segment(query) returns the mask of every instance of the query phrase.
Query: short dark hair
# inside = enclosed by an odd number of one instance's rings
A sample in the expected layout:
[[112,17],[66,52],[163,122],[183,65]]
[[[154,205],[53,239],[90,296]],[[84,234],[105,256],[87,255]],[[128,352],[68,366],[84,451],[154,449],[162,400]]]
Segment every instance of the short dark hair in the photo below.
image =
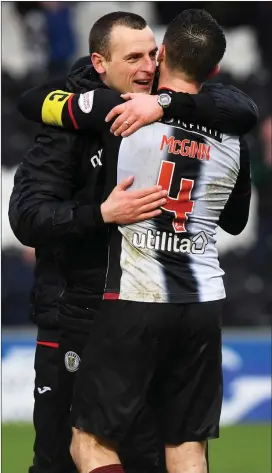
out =
[[96,52],[104,56],[108,61],[111,57],[110,50],[110,37],[113,27],[118,26],[124,26],[133,29],[141,30],[145,28],[147,24],[146,20],[140,16],[136,14],[128,12],[118,12],[120,11],[107,14],[97,20],[94,24],[90,32],[89,37],[89,50],[90,54]]
[[189,9],[182,12],[171,21],[166,31],[163,42],[165,46],[165,56],[166,66],[170,69],[182,72],[191,80],[201,83],[205,81],[223,57],[226,47],[226,41],[224,33],[222,29],[214,18],[206,11],[202,9]]

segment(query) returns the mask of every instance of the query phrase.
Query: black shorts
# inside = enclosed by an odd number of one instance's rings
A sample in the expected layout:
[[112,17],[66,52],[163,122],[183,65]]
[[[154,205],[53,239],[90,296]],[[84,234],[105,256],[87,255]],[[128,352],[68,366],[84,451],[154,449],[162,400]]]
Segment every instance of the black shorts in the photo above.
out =
[[[70,413],[74,386],[83,350],[90,336],[88,332],[92,330],[92,324],[81,326],[77,323],[71,332],[71,327],[58,331],[38,329],[37,345],[35,357],[35,369],[36,373],[34,395],[35,400],[33,417],[35,432],[34,454],[33,465],[29,468],[29,473],[76,473],[77,471],[70,455],[69,448],[71,440],[71,422]],[[129,431],[126,439],[120,446],[119,453],[128,473],[161,473],[165,471],[163,444],[158,441],[158,433],[148,411],[139,414],[139,431],[136,429]]]
[[72,413],[73,425],[79,429],[95,434],[99,437],[121,442],[138,421],[138,417],[148,403],[154,411],[164,443],[175,445],[188,441],[200,441],[218,437],[222,398],[221,331],[221,322],[223,301],[188,304],[145,303],[117,300],[112,301],[103,301],[101,314],[95,321],[88,345],[84,349],[81,367],[77,377]]

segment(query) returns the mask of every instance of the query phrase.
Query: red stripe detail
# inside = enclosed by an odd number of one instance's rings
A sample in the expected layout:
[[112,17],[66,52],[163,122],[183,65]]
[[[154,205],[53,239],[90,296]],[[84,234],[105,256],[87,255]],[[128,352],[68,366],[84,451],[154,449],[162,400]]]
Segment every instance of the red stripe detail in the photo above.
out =
[[103,299],[111,300],[115,300],[119,299],[120,294],[118,293],[104,293]]
[[41,345],[50,347],[54,348],[58,348],[59,347],[59,343],[51,342],[45,342],[37,341],[37,345]]
[[73,97],[76,95],[74,94],[73,94],[69,97],[68,102],[68,112],[73,124],[74,127],[77,131],[79,128],[79,127],[75,119],[72,108],[72,103]]

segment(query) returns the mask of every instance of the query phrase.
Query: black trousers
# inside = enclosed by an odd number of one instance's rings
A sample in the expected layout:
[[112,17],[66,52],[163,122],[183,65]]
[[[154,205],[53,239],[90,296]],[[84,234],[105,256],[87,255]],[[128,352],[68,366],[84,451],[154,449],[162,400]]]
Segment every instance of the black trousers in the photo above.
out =
[[[69,452],[69,447],[71,440],[71,430],[70,413],[75,382],[83,349],[89,337],[89,331],[83,331],[67,330],[63,329],[58,331],[38,329],[37,344],[35,358],[35,373],[36,371],[34,394],[35,400],[33,418],[35,434],[33,465],[29,469],[29,473],[78,473]],[[126,473],[165,473],[164,451],[163,444],[158,439],[153,420],[145,411],[139,421],[140,431],[134,431],[128,432],[127,438],[120,447],[119,451]]]

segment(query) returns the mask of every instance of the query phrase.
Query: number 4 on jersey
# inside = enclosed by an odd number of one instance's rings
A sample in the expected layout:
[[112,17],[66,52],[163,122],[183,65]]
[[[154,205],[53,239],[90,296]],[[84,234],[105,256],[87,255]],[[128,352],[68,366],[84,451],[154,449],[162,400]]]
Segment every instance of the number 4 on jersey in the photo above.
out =
[[[175,232],[180,233],[186,231],[185,226],[185,222],[187,219],[189,214],[193,212],[194,203],[191,199],[191,192],[194,185],[194,181],[190,179],[186,179],[182,178],[180,182],[180,189],[176,198],[170,197],[167,198],[167,203],[163,206],[161,208],[169,212],[174,213],[175,217],[173,221],[173,225]],[[158,184],[168,191],[168,194],[170,194],[173,176],[175,167],[175,163],[168,161],[162,160],[158,181]]]

